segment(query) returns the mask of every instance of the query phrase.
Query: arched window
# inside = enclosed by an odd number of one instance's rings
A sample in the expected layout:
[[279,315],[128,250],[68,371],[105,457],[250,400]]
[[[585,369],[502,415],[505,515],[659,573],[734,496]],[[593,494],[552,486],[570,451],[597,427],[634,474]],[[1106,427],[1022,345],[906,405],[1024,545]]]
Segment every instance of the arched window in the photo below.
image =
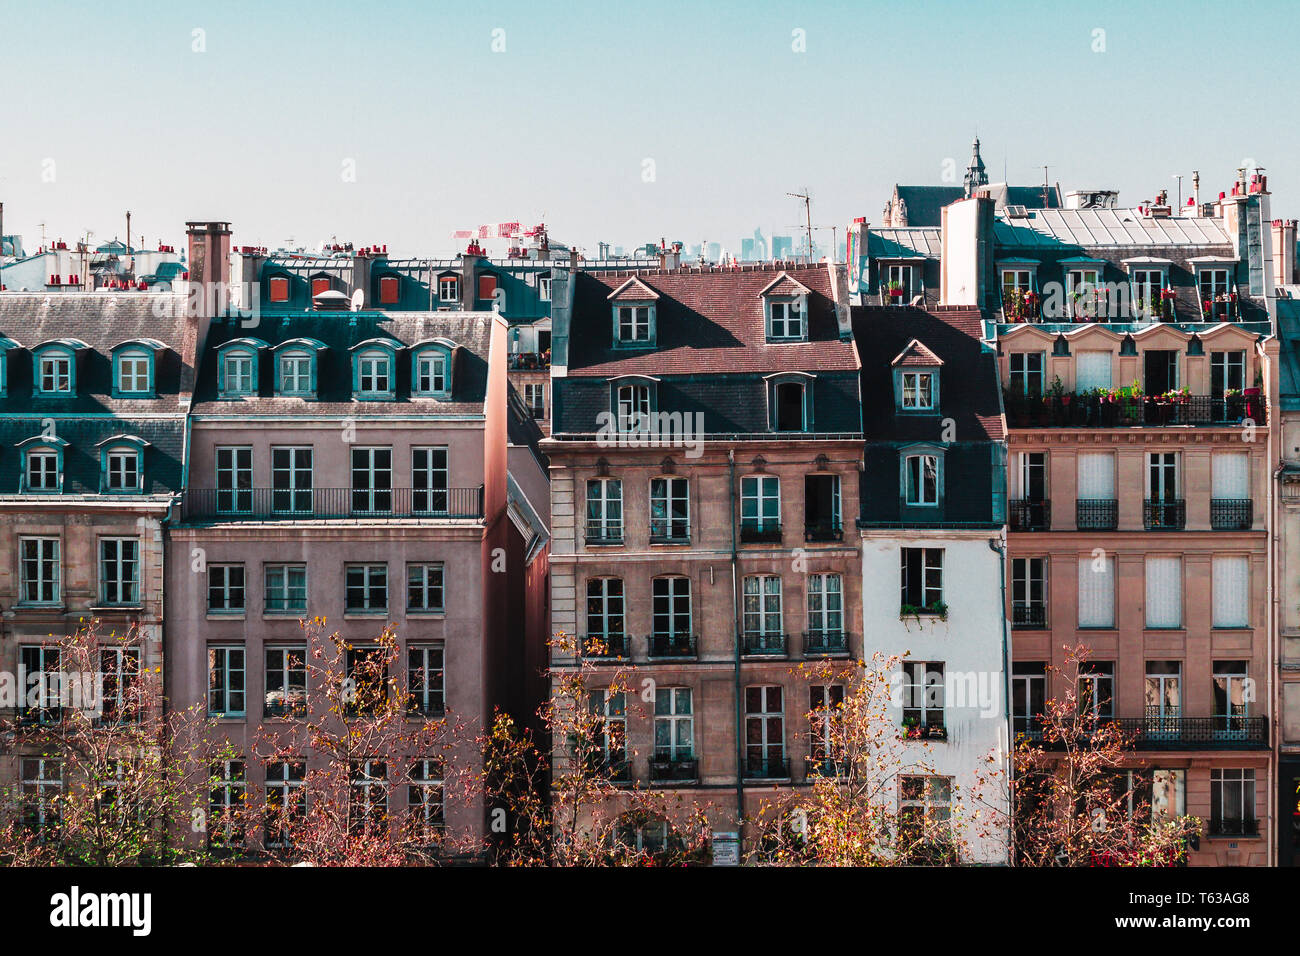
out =
[[109,494],[123,494],[142,493],[144,486],[143,455],[149,443],[135,435],[115,435],[99,443],[101,454],[101,492]]
[[396,393],[396,350],[390,341],[382,339],[371,339],[354,345],[353,374],[354,395],[356,399],[374,400],[394,400]]
[[413,394],[440,398],[450,398],[452,391],[452,354],[455,343],[445,339],[436,339],[427,343],[421,342],[412,347],[412,390]]
[[55,437],[35,436],[17,444],[21,459],[21,491],[26,493],[55,494],[62,492],[63,478],[63,451],[67,444],[65,440]]
[[769,422],[772,431],[812,431],[812,389],[814,377],[806,373],[784,373],[767,377]]
[[275,389],[278,396],[314,398],[317,392],[318,370],[318,354],[327,347],[317,339],[297,338],[280,343],[276,348],[275,369]]
[[88,348],[85,343],[74,339],[64,339],[37,346],[33,351],[34,393],[39,396],[61,396],[70,397],[76,395],[77,379],[77,350]]
[[165,347],[162,342],[151,339],[139,339],[122,342],[112,349],[113,369],[112,393],[114,397],[153,397],[156,390],[156,353]]
[[259,354],[267,343],[254,339],[237,339],[222,345],[218,351],[218,387],[221,398],[236,398],[257,394],[259,378]]

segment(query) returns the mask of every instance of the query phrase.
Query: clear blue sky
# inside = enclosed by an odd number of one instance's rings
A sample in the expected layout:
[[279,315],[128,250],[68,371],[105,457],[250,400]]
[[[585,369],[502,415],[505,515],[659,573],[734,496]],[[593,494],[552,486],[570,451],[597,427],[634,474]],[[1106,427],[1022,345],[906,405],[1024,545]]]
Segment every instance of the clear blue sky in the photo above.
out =
[[[240,244],[316,243],[331,236],[410,255],[451,252],[451,231],[499,221],[548,222],[554,237],[593,251],[598,239],[628,246],[659,238],[719,241],[732,250],[753,228],[794,234],[803,209],[785,193],[810,189],[815,223],[842,226],[857,214],[876,222],[892,183],[939,183],[946,158],[964,168],[977,131],[992,180],[1039,183],[1042,163],[1064,187],[1118,188],[1125,205],[1177,188],[1172,174],[1201,170],[1204,193],[1218,194],[1245,157],[1267,167],[1276,217],[1300,217],[1299,136],[1291,99],[1299,28],[1292,3],[820,2],[503,2],[119,3],[0,0],[0,62],[6,93],[0,148],[0,201],[5,202],[5,228],[35,247],[43,221],[51,237],[124,235],[123,212],[132,209],[135,232],[181,244],[184,219],[228,218]],[[803,30],[807,52],[794,52],[795,30]],[[492,52],[496,29],[504,30],[504,52]],[[344,182],[344,161],[355,162],[355,182]],[[201,30],[206,52],[194,52],[194,30]],[[1094,52],[1097,29],[1104,30],[1105,52]]]

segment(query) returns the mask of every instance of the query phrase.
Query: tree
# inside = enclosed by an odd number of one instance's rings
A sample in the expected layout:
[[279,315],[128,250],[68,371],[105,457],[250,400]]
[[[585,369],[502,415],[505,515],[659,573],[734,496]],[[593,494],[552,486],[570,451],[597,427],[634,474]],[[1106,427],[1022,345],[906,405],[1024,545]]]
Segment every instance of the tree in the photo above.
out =
[[1185,861],[1188,840],[1199,833],[1201,821],[1194,817],[1152,812],[1155,786],[1174,786],[1171,779],[1146,778],[1140,771],[1146,764],[1132,756],[1135,735],[1107,716],[1098,716],[1090,705],[1091,693],[1081,703],[1080,674],[1086,683],[1089,649],[1083,644],[1067,648],[1064,668],[1048,667],[1048,674],[1060,675],[1065,694],[1048,699],[1032,733],[1019,734],[1014,751],[1013,818],[1016,864],[1024,866],[1171,865]]

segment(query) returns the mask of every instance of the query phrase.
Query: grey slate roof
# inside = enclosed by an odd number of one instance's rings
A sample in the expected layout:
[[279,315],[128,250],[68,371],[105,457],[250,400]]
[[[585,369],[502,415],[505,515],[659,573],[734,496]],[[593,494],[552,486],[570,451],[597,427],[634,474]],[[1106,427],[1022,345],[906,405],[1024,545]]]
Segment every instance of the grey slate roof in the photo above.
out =
[[1300,300],[1288,299],[1278,299],[1277,304],[1277,331],[1280,347],[1280,367],[1279,390],[1280,402],[1284,411],[1300,411]]
[[1137,209],[1077,209],[1073,210],[1034,210],[1025,218],[1009,219],[1001,215],[994,222],[994,240],[999,247],[1029,250],[1066,246],[1083,247],[1191,247],[1220,250],[1232,255],[1231,240],[1217,219],[1185,217],[1155,218],[1145,216]]

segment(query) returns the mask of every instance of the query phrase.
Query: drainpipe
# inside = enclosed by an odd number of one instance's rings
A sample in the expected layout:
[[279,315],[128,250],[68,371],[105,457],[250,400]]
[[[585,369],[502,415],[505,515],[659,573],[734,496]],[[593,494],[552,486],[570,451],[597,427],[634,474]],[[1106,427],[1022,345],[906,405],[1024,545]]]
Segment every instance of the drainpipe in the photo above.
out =
[[741,608],[738,589],[738,566],[736,500],[736,478],[734,449],[728,449],[728,460],[731,540],[730,564],[733,604],[733,633],[736,754],[737,830],[740,848],[744,846],[744,760],[745,748],[741,693]]
[[1015,836],[1013,814],[1013,792],[1014,788],[1012,750],[1014,738],[1012,732],[1011,686],[1010,681],[1011,663],[1009,657],[1008,626],[1005,615],[1007,592],[1005,569],[1005,551],[996,538],[989,538],[988,543],[990,549],[998,555],[1002,620],[1002,658],[1004,674],[1004,711],[1006,715],[1008,788],[1008,819],[1011,824],[1008,829],[1007,864],[1013,867]]
[[[1267,786],[1266,815],[1272,826],[1272,838],[1266,847],[1266,866],[1277,866],[1282,826],[1280,802],[1281,773],[1280,762],[1281,735],[1277,720],[1281,712],[1280,687],[1275,680],[1275,674],[1281,667],[1280,642],[1280,601],[1279,562],[1272,542],[1279,539],[1281,505],[1277,487],[1285,467],[1280,454],[1279,463],[1273,472],[1268,491],[1269,532],[1267,536],[1268,587],[1267,656],[1267,699],[1269,703],[1269,731],[1273,759],[1270,761],[1274,777]],[[1282,423],[1269,421],[1273,432],[1270,436],[1270,444],[1282,441]]]

